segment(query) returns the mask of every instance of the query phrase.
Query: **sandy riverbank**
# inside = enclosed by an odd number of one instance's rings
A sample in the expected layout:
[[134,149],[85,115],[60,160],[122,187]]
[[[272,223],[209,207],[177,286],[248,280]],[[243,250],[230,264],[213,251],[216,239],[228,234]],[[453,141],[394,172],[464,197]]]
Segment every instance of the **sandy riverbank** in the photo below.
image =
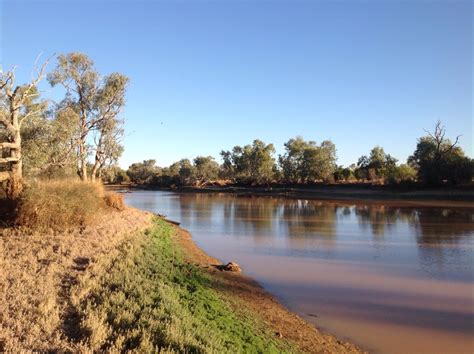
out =
[[191,236],[187,231],[175,226],[178,231],[179,243],[185,251],[188,260],[202,268],[213,277],[215,286],[227,297],[236,298],[240,304],[244,304],[251,313],[262,318],[263,320],[272,330],[296,345],[299,350],[310,353],[358,353],[362,351],[353,344],[339,340],[334,336],[322,332],[285,308],[260,286],[257,282],[241,273],[224,272],[215,267],[222,264],[219,261],[209,256],[194,243]]

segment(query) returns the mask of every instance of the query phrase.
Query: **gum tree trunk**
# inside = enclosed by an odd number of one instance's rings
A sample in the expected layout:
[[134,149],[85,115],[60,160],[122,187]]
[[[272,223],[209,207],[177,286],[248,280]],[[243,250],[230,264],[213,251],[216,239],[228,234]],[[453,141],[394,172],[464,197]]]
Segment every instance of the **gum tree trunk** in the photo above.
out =
[[35,110],[22,110],[26,103],[38,97],[38,94],[35,89],[42,78],[48,61],[46,61],[41,67],[36,78],[33,79],[29,84],[21,86],[15,86],[15,74],[14,69],[10,71],[6,72],[0,70],[0,94],[4,95],[8,106],[0,111],[0,124],[6,132],[6,141],[0,143],[0,161],[3,171],[0,171],[0,182],[6,182],[6,197],[12,200],[16,199],[21,195],[23,188],[23,173],[21,141],[21,126],[24,121],[41,112],[42,108]]
[[[10,171],[2,172],[4,180],[7,180],[6,194],[8,199],[13,200],[19,197],[23,189],[23,182],[21,146],[21,139],[19,118],[18,117],[20,105],[17,101],[16,95],[14,95],[10,105],[10,121],[5,124],[11,139],[8,143],[1,144],[2,148],[6,148],[10,150],[10,157],[2,158],[0,160],[1,161],[10,165]],[[0,180],[2,180],[1,175]]]
[[6,193],[8,198],[12,200],[17,199],[21,195],[23,188],[23,170],[21,148],[21,137],[19,127],[14,137],[14,143],[18,146],[14,149],[11,149],[11,158],[16,160],[12,162],[11,169],[11,175],[9,180],[7,183]]

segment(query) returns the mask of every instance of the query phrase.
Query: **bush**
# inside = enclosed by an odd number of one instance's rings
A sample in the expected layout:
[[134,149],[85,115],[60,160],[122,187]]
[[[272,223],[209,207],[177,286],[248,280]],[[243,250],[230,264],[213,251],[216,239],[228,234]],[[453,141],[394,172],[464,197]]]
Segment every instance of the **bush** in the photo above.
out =
[[83,227],[94,223],[102,210],[106,208],[103,185],[96,183],[86,183],[76,180],[61,180],[59,181],[46,181],[36,182],[25,188],[18,205],[15,220],[15,224],[40,230],[45,229],[61,230],[71,227]]
[[416,180],[417,174],[416,170],[414,168],[407,164],[400,164],[402,165],[398,166],[392,178],[393,179],[398,183],[403,182],[408,182]]
[[113,192],[107,192],[104,197],[105,204],[108,206],[118,210],[121,211],[125,209],[125,205],[123,195]]

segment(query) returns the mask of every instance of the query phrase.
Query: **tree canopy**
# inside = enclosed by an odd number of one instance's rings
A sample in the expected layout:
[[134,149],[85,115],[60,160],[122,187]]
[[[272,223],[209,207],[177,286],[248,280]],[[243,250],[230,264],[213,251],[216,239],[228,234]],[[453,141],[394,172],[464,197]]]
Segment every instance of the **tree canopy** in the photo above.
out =
[[427,131],[427,135],[419,138],[415,151],[408,159],[409,164],[417,170],[418,179],[422,182],[428,184],[440,184],[444,182],[452,184],[458,184],[471,182],[474,172],[474,161],[464,155],[464,151],[458,146],[459,136],[453,142],[445,137],[446,133],[444,126],[438,120],[433,133]]
[[375,180],[378,179],[384,179],[393,177],[395,173],[397,164],[397,159],[393,158],[390,154],[386,154],[383,148],[379,146],[375,146],[370,152],[369,156],[364,155],[359,158],[357,163],[356,176],[361,179]]
[[262,141],[257,139],[250,145],[240,146],[236,146],[230,151],[222,151],[221,154],[224,160],[224,166],[228,171],[232,171],[234,180],[241,183],[258,184],[270,183],[274,178],[276,170],[275,158],[273,157],[275,150],[273,144],[266,144]]
[[[113,73],[102,79],[94,67],[93,62],[86,54],[74,52],[59,55],[57,59],[57,65],[54,71],[47,76],[51,86],[62,85],[66,91],[65,97],[58,106],[57,110],[66,110],[70,119],[76,121],[78,130],[76,142],[77,148],[77,172],[82,180],[87,181],[89,177],[88,164],[88,157],[94,150],[95,159],[90,176],[92,181],[104,166],[107,160],[115,160],[120,156],[122,149],[118,143],[122,134],[121,125],[119,115],[124,105],[126,88],[129,80],[126,76],[118,73]],[[95,146],[88,144],[88,139],[96,132]]]
[[305,183],[319,181],[327,181],[331,180],[336,169],[336,149],[334,144],[328,140],[324,141],[319,145],[314,141],[306,141],[301,137],[296,137],[288,140],[284,145],[286,150],[285,154],[279,156],[279,164],[281,169],[283,180],[289,183]]

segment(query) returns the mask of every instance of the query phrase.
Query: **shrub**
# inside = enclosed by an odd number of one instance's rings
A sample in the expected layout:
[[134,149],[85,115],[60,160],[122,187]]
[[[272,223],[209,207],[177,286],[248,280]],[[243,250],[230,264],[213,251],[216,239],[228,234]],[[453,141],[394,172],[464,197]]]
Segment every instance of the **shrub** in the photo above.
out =
[[108,206],[118,210],[121,211],[125,209],[125,205],[123,195],[113,192],[107,192],[104,197],[105,204]]
[[414,168],[407,164],[400,164],[402,165],[398,166],[392,178],[395,182],[399,183],[400,182],[408,182],[413,181],[416,179],[417,175],[416,171]]
[[35,229],[45,229],[62,230],[69,227],[86,226],[92,224],[97,218],[100,213],[106,206],[104,198],[104,190],[102,185],[98,183],[86,183],[76,180],[61,180],[59,181],[46,181],[36,182],[25,188],[18,205],[15,220],[16,225],[26,226]]

